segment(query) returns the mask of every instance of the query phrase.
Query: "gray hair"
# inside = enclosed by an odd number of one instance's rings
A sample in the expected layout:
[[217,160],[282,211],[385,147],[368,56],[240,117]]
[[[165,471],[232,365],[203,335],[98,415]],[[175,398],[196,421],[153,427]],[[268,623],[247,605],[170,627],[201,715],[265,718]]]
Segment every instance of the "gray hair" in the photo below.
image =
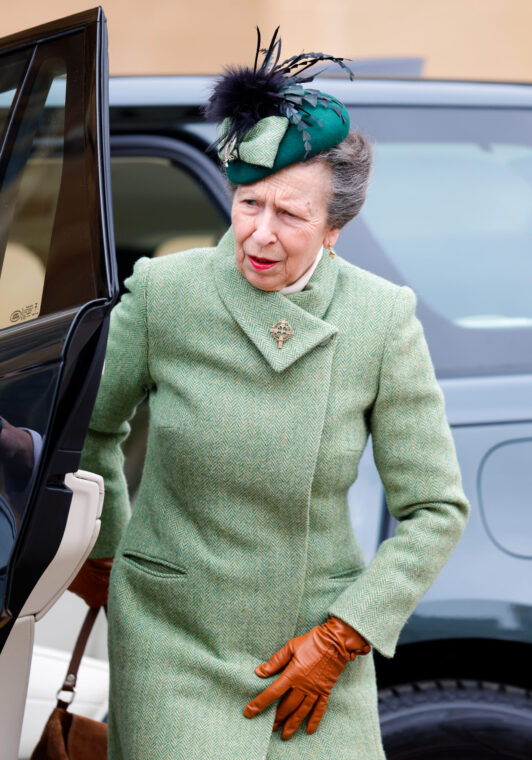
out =
[[311,157],[306,163],[319,162],[325,162],[330,166],[332,173],[332,187],[328,205],[328,225],[333,228],[341,228],[358,214],[365,201],[371,173],[373,154],[371,143],[361,134],[351,129],[346,138],[338,144]]
[[[332,174],[331,190],[327,212],[327,224],[333,228],[341,228],[358,214],[365,200],[371,174],[373,151],[371,144],[362,134],[350,129],[347,136],[342,142],[311,157],[304,163],[324,162],[330,167]],[[231,196],[239,186],[227,180]]]

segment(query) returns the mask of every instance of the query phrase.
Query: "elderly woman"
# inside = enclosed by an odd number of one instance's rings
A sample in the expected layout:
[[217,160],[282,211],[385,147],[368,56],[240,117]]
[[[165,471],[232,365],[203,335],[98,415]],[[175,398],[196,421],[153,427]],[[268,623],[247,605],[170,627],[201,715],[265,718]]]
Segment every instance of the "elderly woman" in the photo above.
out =
[[[219,149],[233,186],[232,225],[216,247],[138,261],[123,298],[113,313],[104,373],[81,466],[103,474],[106,490],[102,531],[86,569],[104,570],[114,556],[109,598],[109,648],[111,668],[109,751],[110,760],[311,760],[377,760],[384,757],[380,736],[372,649],[392,657],[401,628],[450,555],[464,527],[468,510],[442,398],[415,308],[415,293],[347,263],[331,251],[344,225],[363,204],[371,163],[371,145],[350,129],[347,110],[329,95],[303,89],[308,78],[294,77],[290,63],[272,66],[279,43],[274,38],[259,69],[226,73],[211,98],[210,115],[223,119]],[[398,528],[366,566],[350,522],[347,497],[370,432],[376,463]],[[119,445],[129,432],[128,420],[146,394],[151,408],[146,460],[135,510],[131,519]],[[300,56],[299,72],[311,58]]]

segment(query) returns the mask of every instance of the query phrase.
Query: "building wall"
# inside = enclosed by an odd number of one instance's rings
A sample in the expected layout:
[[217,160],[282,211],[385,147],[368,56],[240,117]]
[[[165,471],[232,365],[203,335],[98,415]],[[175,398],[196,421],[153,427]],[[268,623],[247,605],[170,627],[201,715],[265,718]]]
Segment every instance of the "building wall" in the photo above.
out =
[[[204,0],[194,3],[189,0],[105,0],[104,9],[108,19],[111,74],[132,74],[210,73],[219,71],[223,63],[246,63],[251,62],[255,46],[255,27],[258,23],[268,41],[275,26],[281,25],[284,55],[288,56],[302,50],[317,50],[350,57],[420,57],[425,59],[423,74],[429,77],[523,81],[532,79],[532,2],[528,0],[363,0],[224,0]],[[2,35],[86,9],[91,3],[68,0],[26,0],[21,3],[5,3],[2,12]]]

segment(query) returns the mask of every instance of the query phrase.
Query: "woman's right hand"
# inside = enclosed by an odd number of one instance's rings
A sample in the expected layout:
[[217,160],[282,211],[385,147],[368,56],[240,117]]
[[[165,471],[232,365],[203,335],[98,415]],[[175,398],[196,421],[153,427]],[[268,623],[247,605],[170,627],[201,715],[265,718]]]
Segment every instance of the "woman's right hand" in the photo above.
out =
[[351,625],[332,615],[327,621],[320,626],[316,625],[308,632],[291,639],[266,662],[256,667],[254,672],[261,677],[268,677],[284,669],[279,677],[245,706],[244,713],[245,717],[251,718],[284,694],[278,705],[273,730],[277,730],[281,722],[287,719],[282,732],[282,739],[288,740],[308,714],[307,734],[315,733],[325,711],[332,689],[347,663],[354,660],[357,655],[369,653],[371,646]]
[[110,572],[112,567],[113,557],[105,558],[87,559],[74,579],[71,583],[68,589],[79,596],[86,602],[89,607],[99,607],[107,605]]

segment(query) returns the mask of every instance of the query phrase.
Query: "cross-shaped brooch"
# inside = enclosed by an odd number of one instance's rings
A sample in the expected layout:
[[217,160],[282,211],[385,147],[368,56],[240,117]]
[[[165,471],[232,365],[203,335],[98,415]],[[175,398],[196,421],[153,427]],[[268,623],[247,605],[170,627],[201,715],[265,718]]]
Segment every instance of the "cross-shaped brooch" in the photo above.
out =
[[271,328],[270,327],[270,331],[274,337],[277,342],[277,345],[279,349],[283,348],[283,344],[293,335],[294,335],[294,331],[286,320],[282,319]]

